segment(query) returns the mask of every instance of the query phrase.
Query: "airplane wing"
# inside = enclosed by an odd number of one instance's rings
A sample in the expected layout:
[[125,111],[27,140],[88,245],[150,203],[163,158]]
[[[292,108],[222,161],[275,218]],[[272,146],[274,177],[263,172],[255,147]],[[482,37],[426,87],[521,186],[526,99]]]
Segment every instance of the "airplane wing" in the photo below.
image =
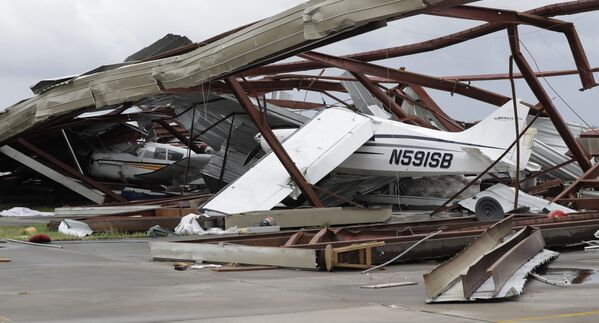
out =
[[139,175],[135,177],[148,181],[166,183],[166,182],[179,181],[183,181],[185,176],[186,169],[189,159],[189,168],[187,176],[188,180],[199,176],[201,171],[211,158],[209,155],[201,155],[182,159],[172,164],[166,166],[153,172]]

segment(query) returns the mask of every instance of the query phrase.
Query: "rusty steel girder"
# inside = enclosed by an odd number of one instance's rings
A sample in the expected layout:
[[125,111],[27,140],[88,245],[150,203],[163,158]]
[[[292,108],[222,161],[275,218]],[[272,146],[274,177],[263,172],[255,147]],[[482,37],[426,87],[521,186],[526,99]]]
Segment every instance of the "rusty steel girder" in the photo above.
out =
[[469,97],[497,106],[501,106],[511,100],[511,98],[466,84],[458,82],[452,82],[421,74],[394,69],[360,61],[313,52],[308,52],[298,55],[301,57],[324,64],[329,67],[335,67],[352,72],[366,74],[387,79],[389,83],[411,83],[430,88],[463,95]]
[[[370,51],[347,55],[342,57],[366,62],[386,59],[432,51],[461,43],[473,39],[499,31],[506,28],[505,24],[491,23],[487,23],[482,25],[434,39],[412,44]],[[591,11],[599,9],[599,0],[581,0],[549,5],[526,11],[523,13],[546,17],[574,14]],[[243,73],[243,75],[252,76],[295,72],[323,68],[328,65],[319,62],[311,61],[296,62],[273,64],[253,69]]]
[[590,67],[588,60],[573,23],[541,16],[529,13],[520,13],[515,11],[469,6],[462,6],[441,10],[434,10],[430,13],[439,16],[464,19],[481,20],[496,24],[509,25],[525,24],[549,30],[563,33],[567,38],[582,84],[582,90],[584,90],[597,86]]
[[256,108],[240,84],[235,77],[228,77],[226,81],[233,93],[263,137],[271,148],[274,154],[276,155],[295,183],[311,204],[316,207],[324,207],[318,196],[302,174],[276,137],[266,123],[262,114]]
[[583,171],[589,170],[592,166],[587,155],[575,138],[566,125],[564,120],[559,113],[550,98],[537,78],[535,77],[534,72],[520,51],[520,43],[517,26],[511,24],[508,28],[509,43],[513,58],[520,71],[523,75],[528,85],[539,101],[545,109],[545,111],[549,116],[557,130]]

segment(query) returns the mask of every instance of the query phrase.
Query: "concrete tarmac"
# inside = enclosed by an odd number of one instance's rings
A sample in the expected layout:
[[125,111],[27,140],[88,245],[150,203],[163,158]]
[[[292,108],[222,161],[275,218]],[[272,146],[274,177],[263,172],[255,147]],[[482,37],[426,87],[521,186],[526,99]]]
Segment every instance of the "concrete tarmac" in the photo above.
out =
[[[435,266],[434,262],[397,265],[366,275],[360,275],[357,271],[318,272],[283,269],[247,272],[218,273],[207,269],[199,270],[175,271],[170,262],[154,262],[150,258],[147,240],[118,240],[112,241],[63,242],[63,250],[10,243],[0,243],[0,257],[10,258],[13,262],[0,264],[0,322],[352,322],[485,322],[502,321],[519,322],[528,321],[551,322],[599,322],[599,280],[591,276],[585,282],[567,287],[557,287],[530,280],[523,295],[513,300],[501,302],[426,304],[422,275]],[[564,252],[550,267],[569,268],[599,269],[599,252]],[[413,280],[417,285],[380,289],[361,289],[363,285]]]

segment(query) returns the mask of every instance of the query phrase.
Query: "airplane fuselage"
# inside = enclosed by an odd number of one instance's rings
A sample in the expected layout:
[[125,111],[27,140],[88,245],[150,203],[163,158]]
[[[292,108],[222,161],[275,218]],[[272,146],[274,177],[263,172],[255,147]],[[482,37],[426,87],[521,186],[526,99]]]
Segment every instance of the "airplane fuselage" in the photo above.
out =
[[462,147],[492,149],[502,153],[504,148],[462,141],[452,133],[412,126],[406,124],[384,120],[379,126],[372,139],[367,142],[338,167],[336,171],[342,173],[365,175],[411,177],[432,176],[454,174],[467,174],[478,173],[488,167],[488,163],[480,159],[475,158]]

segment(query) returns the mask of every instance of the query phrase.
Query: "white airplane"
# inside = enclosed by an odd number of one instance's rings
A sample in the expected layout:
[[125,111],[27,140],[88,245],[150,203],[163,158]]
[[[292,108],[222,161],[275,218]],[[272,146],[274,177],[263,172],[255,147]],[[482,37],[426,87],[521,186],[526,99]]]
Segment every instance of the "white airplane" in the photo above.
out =
[[[424,128],[374,116],[361,114],[342,108],[330,108],[323,111],[299,129],[273,130],[297,167],[309,183],[316,183],[332,172],[338,173],[385,176],[397,178],[481,173],[502,155],[517,137],[515,127],[513,102],[508,102],[476,125],[462,132],[448,132]],[[267,154],[243,175],[220,191],[202,206],[202,212],[209,214],[233,214],[259,210],[270,210],[287,197],[296,198],[302,193],[274,154]],[[528,162],[536,129],[531,128],[521,139],[520,169],[539,169],[537,165]],[[489,171],[497,173],[515,173],[517,162],[514,148]],[[529,109],[518,102],[517,107],[519,130],[524,130]],[[271,151],[261,136],[256,137],[263,150]]]
[[[513,101],[510,101],[495,111],[489,116],[470,128],[461,132],[449,132],[425,128],[369,115],[363,115],[372,119],[375,128],[373,137],[358,149],[335,169],[336,173],[400,177],[418,177],[460,174],[479,174],[496,160],[514,142],[516,135],[514,117]],[[521,169],[539,170],[540,166],[529,162],[536,128],[529,128],[526,134],[521,138],[520,147],[521,152],[520,161]],[[514,147],[490,172],[514,172],[516,167],[516,152]],[[525,128],[529,108],[517,102],[519,131]],[[298,129],[278,129],[273,131],[279,140],[283,141]],[[255,137],[264,151],[269,152],[270,148],[260,134]]]
[[127,147],[130,149],[112,149],[101,151],[97,150],[92,153],[89,163],[89,171],[91,176],[129,182],[149,182],[159,184],[175,185],[183,183],[189,159],[189,166],[187,173],[188,182],[200,176],[199,172],[211,159],[211,154],[197,154],[192,151],[189,158],[185,157],[189,154],[186,148],[160,143],[146,143]]

